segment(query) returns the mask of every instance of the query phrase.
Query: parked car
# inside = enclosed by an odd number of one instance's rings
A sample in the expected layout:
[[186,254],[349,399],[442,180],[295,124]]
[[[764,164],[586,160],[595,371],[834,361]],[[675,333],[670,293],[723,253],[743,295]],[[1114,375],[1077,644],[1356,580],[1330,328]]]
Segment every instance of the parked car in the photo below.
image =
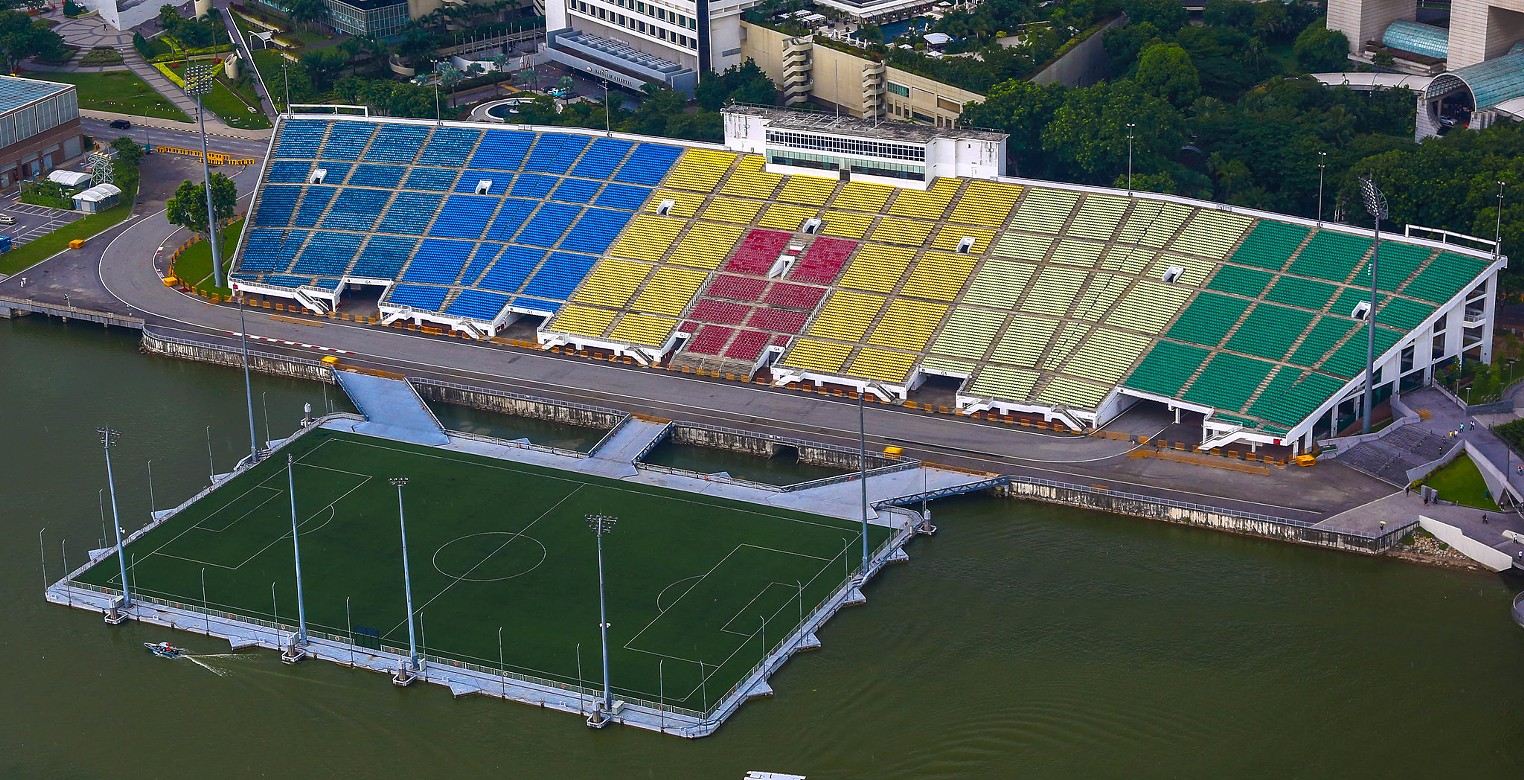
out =
[[123,130],[129,129],[131,125],[130,121],[123,119],[118,119],[110,122],[109,126],[114,129]]
[[4,214],[0,214],[0,225],[13,225],[17,224],[17,220],[12,216]]

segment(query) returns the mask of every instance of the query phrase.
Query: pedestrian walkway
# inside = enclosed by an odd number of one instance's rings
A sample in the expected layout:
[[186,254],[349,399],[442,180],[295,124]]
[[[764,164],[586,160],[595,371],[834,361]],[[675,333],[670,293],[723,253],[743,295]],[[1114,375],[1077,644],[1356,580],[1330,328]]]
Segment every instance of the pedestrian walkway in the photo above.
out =
[[592,450],[584,470],[606,476],[620,478],[631,476],[638,472],[634,462],[665,433],[670,424],[629,417]]
[[450,441],[442,427],[409,382],[404,379],[378,376],[343,370],[335,370],[333,375],[367,421],[353,427],[356,432],[427,445],[444,445]]

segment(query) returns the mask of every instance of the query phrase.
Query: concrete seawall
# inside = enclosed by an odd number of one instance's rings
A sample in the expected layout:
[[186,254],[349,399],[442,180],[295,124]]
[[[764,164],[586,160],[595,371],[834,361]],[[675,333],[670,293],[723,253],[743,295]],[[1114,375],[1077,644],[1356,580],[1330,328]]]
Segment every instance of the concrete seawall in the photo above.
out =
[[1366,554],[1379,554],[1388,549],[1417,524],[1416,520],[1376,536],[1367,536],[1288,522],[1278,518],[1232,513],[1217,507],[1166,501],[1150,497],[1029,478],[1015,478],[1002,490],[1007,496],[1192,526]]
[[[143,352],[173,358],[203,362],[232,367],[241,367],[243,363],[242,352],[238,349],[162,336],[145,329],[142,337],[141,348]],[[319,361],[297,358],[249,350],[249,366],[251,371],[283,377],[331,383],[335,383],[330,368]]]
[[[854,471],[860,469],[858,453],[854,450],[801,440],[705,425],[678,422],[673,425],[670,436],[673,443],[741,452],[765,458],[795,456],[800,463]],[[871,470],[894,464],[895,460],[870,452],[867,458],[867,468]]]
[[627,415],[617,410],[585,405],[554,401],[522,395],[414,378],[410,380],[417,392],[427,400],[452,404],[470,408],[582,427],[609,430],[617,426]]

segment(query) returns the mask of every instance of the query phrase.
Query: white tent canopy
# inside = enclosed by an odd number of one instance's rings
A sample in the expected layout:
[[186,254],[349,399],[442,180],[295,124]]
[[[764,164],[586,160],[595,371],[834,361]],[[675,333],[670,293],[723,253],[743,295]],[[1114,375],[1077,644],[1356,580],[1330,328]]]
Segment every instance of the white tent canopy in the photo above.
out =
[[48,176],[49,180],[71,188],[89,184],[92,180],[92,176],[87,173],[63,170],[54,170]]
[[122,192],[117,186],[108,183],[94,186],[75,195],[74,199],[79,201],[97,203],[105,201],[113,197],[120,196]]

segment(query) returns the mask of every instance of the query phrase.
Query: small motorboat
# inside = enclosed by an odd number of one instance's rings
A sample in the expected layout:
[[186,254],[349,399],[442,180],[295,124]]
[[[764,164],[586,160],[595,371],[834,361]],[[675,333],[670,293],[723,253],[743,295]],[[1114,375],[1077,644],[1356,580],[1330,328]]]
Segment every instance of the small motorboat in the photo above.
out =
[[177,658],[186,652],[184,649],[176,647],[167,642],[153,643],[144,642],[145,649],[157,656],[167,658]]

